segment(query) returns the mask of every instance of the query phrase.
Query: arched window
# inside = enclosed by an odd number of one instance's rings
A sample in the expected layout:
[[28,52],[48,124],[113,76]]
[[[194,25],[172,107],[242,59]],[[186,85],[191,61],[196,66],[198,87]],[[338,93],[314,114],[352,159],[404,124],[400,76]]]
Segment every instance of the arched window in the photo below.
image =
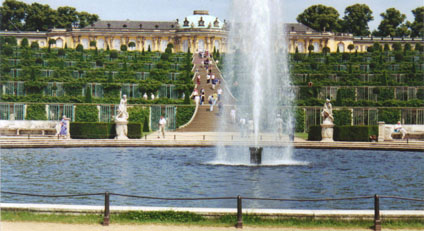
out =
[[215,40],[214,42],[214,46],[217,51],[220,50],[220,45],[218,40]]
[[121,43],[120,39],[114,39],[113,42],[113,49],[120,50]]
[[89,47],[89,40],[87,38],[83,38],[81,41],[82,45],[84,49],[88,49]]
[[297,42],[296,46],[297,46],[299,53],[303,53],[304,51],[303,43],[301,42]]
[[134,47],[129,47],[128,45],[128,49],[131,51],[137,50],[136,49],[137,45],[136,40],[132,39],[131,40],[130,38],[129,43],[133,42],[136,46]]
[[105,47],[105,41],[102,39],[98,39],[97,41],[97,45],[98,49],[104,49]]
[[320,51],[320,44],[318,42],[314,42],[313,44],[314,48],[314,52],[316,53]]
[[188,51],[188,40],[184,40],[183,43],[183,51],[186,52]]
[[62,48],[63,46],[63,40],[60,38],[59,37],[56,41],[56,47],[58,48]]
[[146,40],[144,44],[144,48],[146,52],[147,51],[150,45],[150,49],[153,50],[152,44],[152,40]]
[[344,50],[344,44],[343,43],[339,43],[338,46],[339,52],[344,52],[345,48]]
[[161,40],[161,51],[164,52],[167,47],[168,43],[168,40]]
[[200,39],[198,41],[198,51],[200,52],[204,51],[204,40]]

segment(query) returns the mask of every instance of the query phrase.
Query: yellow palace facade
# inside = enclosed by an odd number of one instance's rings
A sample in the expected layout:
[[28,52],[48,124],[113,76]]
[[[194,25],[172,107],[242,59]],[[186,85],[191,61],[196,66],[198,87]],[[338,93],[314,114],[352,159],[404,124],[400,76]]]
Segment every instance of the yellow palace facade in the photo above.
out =
[[[127,45],[129,50],[146,51],[150,48],[151,51],[164,51],[168,43],[173,43],[175,52],[186,52],[190,48],[190,52],[197,51],[211,51],[215,48],[221,52],[227,52],[227,44],[228,26],[226,20],[222,21],[215,16],[209,15],[208,11],[202,10],[195,10],[192,15],[188,16],[181,20],[169,21],[99,21],[85,28],[68,30],[62,29],[55,29],[45,32],[34,31],[36,32],[1,31],[0,36],[12,36],[16,37],[19,43],[23,38],[27,38],[30,43],[36,41],[40,47],[47,47],[49,39],[54,39],[57,43],[51,46],[54,48],[75,48],[79,43],[86,49],[95,49],[95,47],[90,45],[93,40],[95,42],[97,49],[104,49],[119,50],[122,45]],[[313,52],[321,52],[323,47],[329,47],[331,52],[335,52],[338,50],[341,52],[347,51],[350,44],[354,44],[354,50],[361,52],[366,51],[367,47],[372,46],[376,42],[383,44],[388,43],[390,47],[394,42],[411,43],[413,48],[416,42],[424,43],[423,39],[405,38],[389,38],[355,37],[351,34],[336,33],[330,32],[318,32],[304,25],[297,23],[289,23],[285,25],[289,40],[289,51],[294,53],[297,48],[300,53],[307,53],[309,45],[313,45]],[[130,47],[129,44],[136,45]]]

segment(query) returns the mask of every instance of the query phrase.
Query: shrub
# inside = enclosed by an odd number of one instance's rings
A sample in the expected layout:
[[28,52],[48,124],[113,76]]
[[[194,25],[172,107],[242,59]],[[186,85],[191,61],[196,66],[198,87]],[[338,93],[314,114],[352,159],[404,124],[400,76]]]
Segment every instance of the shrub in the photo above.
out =
[[308,136],[308,140],[311,141],[320,141],[322,140],[321,131],[322,129],[320,125],[314,125],[316,126],[311,126],[309,129]]
[[21,41],[21,47],[25,48],[29,46],[29,42],[27,38],[23,38]]
[[[378,136],[378,126],[334,126],[333,139],[336,141],[357,141],[355,142],[362,141],[369,141],[369,137],[372,135]],[[321,132],[322,128],[318,125],[314,126],[311,126],[308,133],[308,140],[313,141],[319,141],[322,139]]]
[[6,45],[2,48],[2,52],[7,56],[9,56],[13,55],[13,48],[10,46]]
[[70,132],[71,138],[76,139],[110,139],[114,138],[116,133],[114,124],[110,123],[104,123],[82,122],[71,122],[70,125]]
[[75,50],[79,52],[83,52],[84,48],[81,44],[79,44],[77,45]]
[[398,42],[394,43],[393,43],[392,47],[394,51],[401,51],[402,47],[400,43]]
[[115,59],[118,58],[118,52],[115,50],[114,50],[110,52],[110,57],[111,59]]
[[302,109],[297,109],[295,113],[295,121],[296,119],[295,128],[295,132],[304,132],[305,128],[305,111]]
[[[116,134],[115,125],[114,123],[103,123],[81,122],[72,122],[70,125],[70,130],[71,138],[76,139],[111,139],[115,138]],[[141,138],[141,125],[137,123],[130,123],[126,126],[128,126],[128,138]]]
[[34,49],[39,49],[39,46],[38,42],[34,41],[31,43],[31,48]]
[[77,105],[75,111],[75,121],[78,122],[97,122],[98,120],[98,110],[97,106],[93,105]]
[[395,58],[396,62],[401,62],[403,60],[403,56],[402,53],[398,52],[396,53],[395,54]]
[[390,51],[390,48],[389,44],[385,43],[387,44],[384,44],[384,51]]
[[150,132],[149,125],[149,119],[147,118],[145,118],[143,125],[143,132]]
[[417,51],[422,52],[424,49],[424,45],[423,47],[420,43],[416,43],[415,46],[414,50]]
[[388,109],[379,109],[378,112],[378,121],[383,121],[387,124],[396,124],[401,118],[401,110],[399,109],[390,109],[386,108]]
[[344,109],[342,110],[335,110],[333,111],[334,117],[334,124],[337,126],[347,125],[351,125],[352,118],[352,114],[350,110]]
[[140,124],[144,122],[144,120],[149,118],[149,115],[150,111],[148,107],[137,106],[133,106],[128,108],[129,120],[129,122],[140,123]]
[[394,99],[394,89],[392,88],[379,88],[379,94],[377,95],[377,99],[378,101],[382,101]]
[[29,104],[31,105],[27,105],[27,109],[26,113],[25,120],[47,120],[46,109],[45,105],[43,104]]
[[192,117],[195,110],[195,107],[193,106],[186,106],[182,107],[177,107],[176,118],[176,124],[177,128],[187,123]]
[[369,136],[374,135],[378,136],[378,126],[335,126],[333,136],[335,141],[357,141],[355,142],[361,141],[365,142],[369,141]]
[[140,123],[128,123],[127,127],[128,129],[128,138],[133,139],[140,139],[142,136],[142,128]]
[[127,46],[123,44],[122,46],[121,44],[120,50],[123,51],[127,51]]
[[63,56],[61,57],[65,56],[65,50],[61,48],[61,49],[58,50],[58,56]]

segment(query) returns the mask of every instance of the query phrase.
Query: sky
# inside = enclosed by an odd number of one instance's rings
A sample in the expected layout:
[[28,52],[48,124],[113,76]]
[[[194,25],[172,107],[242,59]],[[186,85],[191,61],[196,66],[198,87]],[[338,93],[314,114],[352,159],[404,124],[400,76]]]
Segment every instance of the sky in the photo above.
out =
[[[232,0],[39,0],[35,1],[31,0],[19,0],[28,3],[37,2],[43,4],[47,4],[55,9],[60,6],[70,6],[74,7],[79,11],[85,11],[99,15],[101,20],[121,20],[158,21],[171,21],[177,19],[183,20],[185,16],[191,15],[194,10],[208,10],[210,15],[216,16],[220,19],[230,19],[231,8],[230,10]],[[389,8],[394,7],[407,16],[407,20],[412,22],[414,18],[411,10],[424,5],[424,0],[282,0],[284,7],[284,21],[289,23],[296,22],[296,17],[311,5],[320,4],[336,8],[342,18],[346,7],[357,3],[366,4],[370,7],[373,12],[374,20],[368,23],[371,31],[377,28],[381,20],[380,14]],[[243,2],[243,0],[237,0],[236,1]]]

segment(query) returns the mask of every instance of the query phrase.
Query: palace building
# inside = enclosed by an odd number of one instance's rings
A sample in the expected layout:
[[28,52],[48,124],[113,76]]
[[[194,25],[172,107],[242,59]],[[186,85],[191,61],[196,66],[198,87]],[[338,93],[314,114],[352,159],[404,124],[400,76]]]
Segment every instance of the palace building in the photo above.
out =
[[[153,51],[164,51],[168,43],[173,43],[175,52],[185,52],[190,48],[191,51],[201,51],[206,50],[211,51],[215,48],[221,52],[227,52],[227,43],[228,27],[227,22],[209,14],[207,10],[195,10],[192,15],[173,21],[99,21],[85,28],[68,30],[64,29],[53,29],[45,32],[37,31],[30,32],[16,31],[1,31],[0,36],[12,36],[16,37],[19,43],[23,38],[27,38],[30,42],[37,41],[40,47],[47,47],[49,39],[55,39],[56,43],[53,47],[60,48],[64,48],[66,43],[67,48],[75,48],[79,43],[86,49],[94,49],[94,47],[90,47],[90,41],[96,41],[97,49],[110,49],[119,50],[122,45],[127,45],[131,44],[136,46],[129,46],[128,50],[146,51],[150,48]],[[285,25],[289,38],[289,51],[294,53],[297,48],[300,53],[307,53],[309,45],[313,45],[314,49],[313,52],[321,52],[323,47],[329,47],[331,52],[336,52],[337,48],[341,52],[347,51],[350,44],[354,44],[354,50],[361,52],[365,52],[369,46],[376,42],[391,45],[396,42],[409,43],[414,47],[414,43],[424,43],[424,38],[420,38],[360,37],[356,37],[351,34],[328,32],[318,32],[300,23],[289,23]]]

